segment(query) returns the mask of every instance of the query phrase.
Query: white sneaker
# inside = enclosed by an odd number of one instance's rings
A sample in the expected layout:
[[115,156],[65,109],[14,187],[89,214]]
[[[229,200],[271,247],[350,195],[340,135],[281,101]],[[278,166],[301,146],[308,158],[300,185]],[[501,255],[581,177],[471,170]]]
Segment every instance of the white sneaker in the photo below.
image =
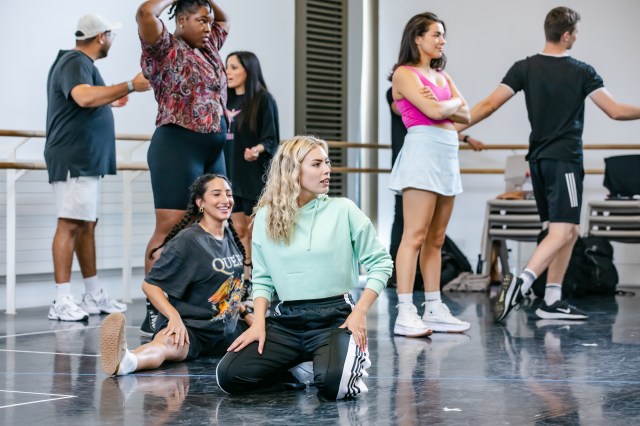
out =
[[81,308],[74,302],[73,297],[70,295],[57,300],[55,300],[51,306],[47,317],[51,320],[68,321],[87,321],[89,317],[89,314]]
[[107,313],[107,314],[119,312],[126,312],[127,308],[126,304],[110,299],[106,292],[101,290],[100,294],[98,296],[94,296],[90,293],[84,293],[80,305],[80,307],[88,313],[92,315],[103,313]]
[[304,384],[308,387],[314,385],[314,381],[313,362],[308,360],[307,362],[303,362],[288,370],[293,374],[293,375],[299,382]]
[[[460,333],[466,331],[470,328],[470,323],[462,321],[452,316],[447,306],[441,301],[435,306],[434,310],[428,311],[426,308],[421,320],[435,332],[455,332]],[[426,302],[422,304],[426,306]]]
[[415,305],[411,303],[401,303],[397,305],[398,311],[398,315],[395,322],[394,329],[394,334],[397,335],[409,337],[418,337],[429,336],[432,332],[431,328],[421,320],[420,316],[417,313],[417,309]]

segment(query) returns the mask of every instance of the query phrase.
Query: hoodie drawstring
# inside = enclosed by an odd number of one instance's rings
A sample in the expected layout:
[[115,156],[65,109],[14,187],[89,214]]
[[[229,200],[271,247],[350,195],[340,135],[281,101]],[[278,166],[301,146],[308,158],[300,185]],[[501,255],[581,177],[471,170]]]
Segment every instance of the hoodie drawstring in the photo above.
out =
[[317,198],[313,201],[314,203],[313,212],[310,229],[309,232],[309,239],[308,244],[307,251],[310,251],[311,247],[312,239],[313,228],[315,223],[316,214],[317,214],[319,200]]

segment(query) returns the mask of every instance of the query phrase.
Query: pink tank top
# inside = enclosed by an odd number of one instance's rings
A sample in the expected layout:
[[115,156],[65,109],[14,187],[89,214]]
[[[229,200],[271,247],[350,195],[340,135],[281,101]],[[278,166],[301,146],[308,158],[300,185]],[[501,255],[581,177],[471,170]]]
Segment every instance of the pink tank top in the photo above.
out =
[[[402,120],[407,129],[414,126],[423,125],[429,126],[437,124],[452,123],[451,119],[435,120],[430,118],[424,114],[416,107],[405,98],[395,101],[398,109],[401,114]],[[413,67],[405,66],[418,75],[421,82],[425,85],[429,86],[439,101],[450,99],[452,97],[450,88],[447,81],[444,87],[439,87],[431,82]]]

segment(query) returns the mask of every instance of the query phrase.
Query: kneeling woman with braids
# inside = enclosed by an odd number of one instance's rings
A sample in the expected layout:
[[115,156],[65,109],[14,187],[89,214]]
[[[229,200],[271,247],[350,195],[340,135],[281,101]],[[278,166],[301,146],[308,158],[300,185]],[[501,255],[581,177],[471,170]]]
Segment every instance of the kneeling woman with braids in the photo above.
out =
[[225,176],[208,174],[198,178],[192,186],[189,206],[181,222],[175,225],[160,247],[155,249],[163,248],[163,254],[145,277],[142,287],[147,297],[159,311],[155,335],[150,343],[143,345],[132,351],[127,350],[125,331],[125,316],[120,313],[112,314],[105,318],[100,333],[102,368],[107,375],[123,375],[139,370],[158,368],[165,361],[181,361],[195,358],[202,354],[221,355],[226,349],[247,327],[239,316],[251,322],[240,302],[243,279],[244,250],[229,218],[234,204],[229,182]]
[[[368,390],[363,381],[367,375],[365,370],[370,364],[367,349],[366,313],[386,284],[392,269],[391,257],[378,239],[370,220],[347,198],[328,198],[330,175],[327,143],[323,140],[302,136],[283,142],[278,148],[272,160],[264,192],[259,201],[253,227],[253,295],[255,314],[252,326],[235,341],[217,366],[217,381],[223,392],[241,394],[284,388],[276,381],[286,370],[304,362],[313,361],[313,382],[325,398],[338,399],[355,396]],[[366,287],[356,305],[348,291],[358,283],[358,263],[363,265],[368,274]],[[282,301],[274,308],[275,315],[264,318],[274,290]]]

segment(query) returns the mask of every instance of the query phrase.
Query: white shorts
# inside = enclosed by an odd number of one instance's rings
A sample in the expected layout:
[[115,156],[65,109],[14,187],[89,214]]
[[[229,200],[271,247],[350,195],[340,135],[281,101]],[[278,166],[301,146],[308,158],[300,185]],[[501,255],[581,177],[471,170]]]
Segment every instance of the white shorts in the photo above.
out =
[[56,181],[52,183],[56,207],[57,218],[73,219],[91,222],[95,222],[97,218],[101,181],[100,176],[82,176],[74,178],[68,176],[66,181]]
[[462,189],[458,156],[459,145],[456,131],[444,129],[433,126],[414,126],[409,128],[402,148],[399,153],[391,173],[388,188],[400,195],[404,189],[411,188],[431,191],[446,196],[460,195]]

